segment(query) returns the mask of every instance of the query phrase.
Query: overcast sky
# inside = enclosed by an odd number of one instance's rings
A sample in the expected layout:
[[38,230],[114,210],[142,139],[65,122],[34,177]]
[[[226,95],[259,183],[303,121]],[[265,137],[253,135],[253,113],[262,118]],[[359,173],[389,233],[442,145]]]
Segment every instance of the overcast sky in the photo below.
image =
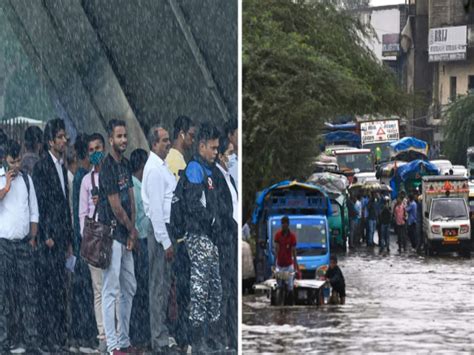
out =
[[405,0],[371,0],[371,5],[374,6],[380,6],[398,4],[404,4],[405,2]]

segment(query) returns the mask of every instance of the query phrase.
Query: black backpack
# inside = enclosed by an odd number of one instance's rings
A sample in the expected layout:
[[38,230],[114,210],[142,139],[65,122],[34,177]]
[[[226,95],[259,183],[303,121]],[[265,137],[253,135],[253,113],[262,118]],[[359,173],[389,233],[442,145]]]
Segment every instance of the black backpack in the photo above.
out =
[[[186,224],[187,206],[184,192],[186,185],[190,183],[185,173],[185,170],[181,170],[179,173],[180,177],[174,192],[171,204],[170,224],[169,226],[171,235],[171,239],[175,242],[179,239],[183,238],[186,232]],[[206,177],[207,175],[205,169],[201,166]],[[206,180],[205,178],[202,183],[205,184]]]

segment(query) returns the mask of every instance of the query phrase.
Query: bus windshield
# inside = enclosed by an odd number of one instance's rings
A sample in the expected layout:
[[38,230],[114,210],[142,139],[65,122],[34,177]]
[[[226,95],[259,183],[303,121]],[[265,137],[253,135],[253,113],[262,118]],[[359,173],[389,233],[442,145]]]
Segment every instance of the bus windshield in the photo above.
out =
[[[377,154],[380,154],[380,159],[375,163],[378,163],[390,161],[390,146],[391,142],[385,142],[383,143],[377,143],[364,145],[363,148],[372,150],[371,151],[373,156],[377,158]],[[380,153],[377,153],[377,147],[380,148]]]
[[351,153],[349,154],[339,154],[336,156],[339,167],[339,170],[343,171],[346,170],[351,170],[356,173],[363,172],[373,172],[374,170],[372,155],[371,153],[366,153],[362,154],[358,153]]
[[[300,224],[296,222],[290,224],[290,230],[296,235],[297,241],[297,256],[306,256],[325,255],[327,252],[328,242],[325,224]],[[273,239],[277,232],[281,227],[276,225],[272,225],[272,233]]]

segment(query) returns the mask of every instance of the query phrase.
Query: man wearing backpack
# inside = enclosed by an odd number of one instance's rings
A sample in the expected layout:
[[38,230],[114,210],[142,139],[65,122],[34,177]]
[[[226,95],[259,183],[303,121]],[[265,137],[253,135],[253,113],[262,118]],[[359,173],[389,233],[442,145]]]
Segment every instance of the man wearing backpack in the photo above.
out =
[[[0,353],[6,353],[10,351],[8,341],[26,342],[26,352],[30,354],[38,352],[37,311],[37,282],[35,278],[35,256],[37,228],[39,217],[36,195],[32,179],[25,173],[20,170],[21,158],[21,147],[17,142],[9,140],[5,148],[5,164],[0,169]],[[8,308],[17,310],[20,321],[18,325],[22,325],[23,339],[12,339],[7,324]],[[11,292],[15,292],[14,296]]]
[[166,164],[165,160],[171,146],[168,132],[160,126],[153,126],[148,135],[148,141],[151,151],[144,168],[141,194],[145,213],[150,220],[153,227],[148,236],[149,277],[151,344],[154,352],[166,353],[170,351],[169,332],[166,322],[167,311],[171,279],[171,268],[174,255],[174,250],[168,229],[170,221],[172,199],[176,184],[176,179]]
[[[175,195],[172,199],[178,200],[182,191],[181,200],[184,206],[173,201],[173,208],[179,210],[183,206],[185,229],[185,241],[191,264],[190,275],[190,313],[189,318],[192,328],[192,352],[206,352],[211,335],[220,332],[216,325],[220,315],[222,292],[219,264],[219,256],[214,231],[217,213],[218,199],[213,172],[218,151],[220,134],[216,127],[208,123],[202,123],[197,137],[198,147],[197,154],[189,163],[180,181]],[[172,211],[172,216],[176,214]]]

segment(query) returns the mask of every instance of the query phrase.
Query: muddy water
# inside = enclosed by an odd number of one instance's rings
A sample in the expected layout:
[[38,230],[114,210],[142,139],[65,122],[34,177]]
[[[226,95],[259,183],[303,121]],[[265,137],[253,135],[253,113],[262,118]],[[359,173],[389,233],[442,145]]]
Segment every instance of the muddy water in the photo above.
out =
[[474,353],[474,260],[459,258],[454,254],[432,257],[419,256],[414,251],[399,255],[394,244],[391,255],[379,255],[377,248],[370,250],[363,248],[339,258],[339,264],[345,276],[347,297],[346,305],[338,306],[279,308],[270,307],[268,299],[262,295],[248,295],[243,297],[243,353],[283,353],[327,353],[394,352],[401,353],[456,352]]

